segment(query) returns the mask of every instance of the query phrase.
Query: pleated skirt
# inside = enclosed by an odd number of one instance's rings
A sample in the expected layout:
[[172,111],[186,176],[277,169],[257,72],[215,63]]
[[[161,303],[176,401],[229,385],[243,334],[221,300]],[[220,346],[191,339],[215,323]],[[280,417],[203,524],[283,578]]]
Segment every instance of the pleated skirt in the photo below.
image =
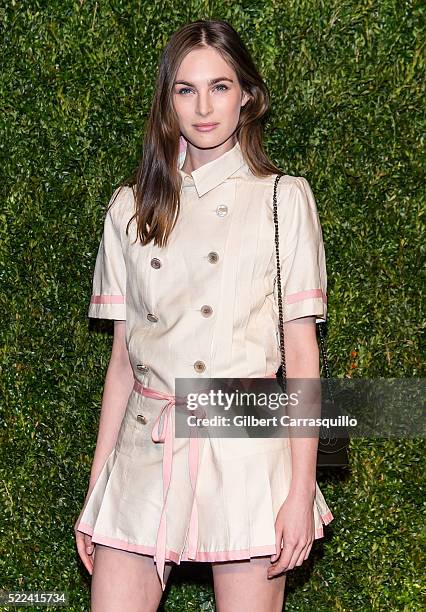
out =
[[[196,439],[174,437],[175,418],[174,407],[164,399],[148,397],[134,390],[130,396],[115,447],[108,457],[95,483],[77,527],[79,531],[91,535],[94,542],[129,551],[153,556],[158,565],[159,561],[201,561],[206,562],[238,560],[276,554],[274,525],[279,509],[288,495],[291,481],[291,450],[289,438],[202,438]],[[316,539],[324,536],[323,526],[333,521],[333,516],[317,483],[312,507]],[[168,412],[170,419],[166,440],[154,441],[152,433],[161,416],[164,422]]]

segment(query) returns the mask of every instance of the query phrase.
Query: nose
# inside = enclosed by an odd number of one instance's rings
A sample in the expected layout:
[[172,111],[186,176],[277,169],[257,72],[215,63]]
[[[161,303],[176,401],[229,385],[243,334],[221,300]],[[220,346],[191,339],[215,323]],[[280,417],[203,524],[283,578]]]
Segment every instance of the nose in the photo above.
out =
[[203,116],[208,115],[212,111],[212,107],[210,95],[208,91],[200,91],[197,97],[197,107],[196,109],[197,113]]

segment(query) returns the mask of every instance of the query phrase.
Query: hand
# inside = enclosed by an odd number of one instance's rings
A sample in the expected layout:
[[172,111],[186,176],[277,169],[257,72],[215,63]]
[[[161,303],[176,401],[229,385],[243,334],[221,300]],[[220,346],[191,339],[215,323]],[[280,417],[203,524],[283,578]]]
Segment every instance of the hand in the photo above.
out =
[[77,530],[76,528],[84,511],[84,506],[74,526],[74,530],[76,543],[78,552],[81,559],[84,565],[88,571],[92,576],[94,560],[95,556],[96,544],[92,542],[92,537]]
[[[290,492],[279,510],[275,523],[276,544],[277,554],[271,556],[272,565],[268,569],[268,579],[281,573],[300,565],[308,558],[314,539],[314,528],[313,497],[307,494]],[[281,551],[281,541],[283,541],[283,548]]]

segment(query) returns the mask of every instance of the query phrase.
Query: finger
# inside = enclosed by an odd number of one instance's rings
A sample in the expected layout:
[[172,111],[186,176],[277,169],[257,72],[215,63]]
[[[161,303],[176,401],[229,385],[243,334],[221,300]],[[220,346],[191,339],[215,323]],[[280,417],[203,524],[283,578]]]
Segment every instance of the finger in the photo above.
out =
[[76,540],[77,548],[79,555],[85,567],[90,574],[92,574],[93,564],[92,557],[87,554],[86,547],[85,539],[83,534],[79,532],[76,536]]
[[87,571],[90,573],[91,570],[89,560],[87,554],[85,550],[84,541],[80,538],[76,541],[78,553],[81,560]]
[[295,566],[301,566],[305,559],[306,551],[309,543],[308,542],[301,550],[299,556],[296,561]]
[[92,536],[85,534],[85,544],[87,557],[90,568],[90,574],[92,574],[93,570],[94,558],[96,549],[96,545],[92,540]]
[[93,553],[94,549],[94,545],[92,542],[92,538],[90,535],[86,534],[84,534],[84,540],[86,551],[87,554],[90,555]]
[[294,548],[292,556],[288,565],[286,569],[289,570],[293,569],[296,565],[296,563],[301,555],[302,551],[304,551],[306,546],[305,542],[301,542],[303,543],[299,544]]
[[281,557],[277,563],[271,566],[274,575],[275,575],[293,568],[292,562],[294,562],[298,557],[300,553],[301,547],[296,543],[284,547],[284,553]]
[[275,542],[276,550],[277,552],[271,556],[271,562],[276,562],[279,558],[281,554],[282,535],[282,531],[279,525],[275,525]]
[[92,572],[92,566],[91,557],[87,554],[86,549],[83,538],[80,538],[77,546],[79,553],[81,559],[86,569],[89,573],[90,575]]
[[282,572],[286,569],[291,558],[293,554],[294,544],[285,544],[281,552],[281,555],[279,559],[269,567],[269,571],[270,575],[275,575]]

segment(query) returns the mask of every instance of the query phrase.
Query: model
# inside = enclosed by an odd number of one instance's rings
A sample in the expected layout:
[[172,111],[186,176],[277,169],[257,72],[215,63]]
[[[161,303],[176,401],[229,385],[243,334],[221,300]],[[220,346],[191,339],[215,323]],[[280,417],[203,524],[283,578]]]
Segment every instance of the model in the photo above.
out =
[[74,528],[79,555],[92,577],[92,611],[157,611],[172,565],[186,560],[212,563],[216,604],[218,612],[281,611],[287,572],[308,558],[314,539],[324,536],[323,528],[333,517],[316,482],[317,438],[187,438],[175,436],[175,378],[273,378],[280,364],[273,211],[273,191],[276,174],[282,174],[277,191],[287,378],[319,378],[319,351],[316,338],[316,321],[327,319],[327,282],[323,236],[314,197],[306,178],[286,175],[268,159],[263,146],[263,122],[269,107],[268,90],[238,33],[225,21],[199,21],[186,24],[172,35],[162,54],[144,141],[143,156],[133,178],[115,189],[107,210],[94,272],[89,316],[115,320],[112,352],[105,382],[97,442],[86,500]]

